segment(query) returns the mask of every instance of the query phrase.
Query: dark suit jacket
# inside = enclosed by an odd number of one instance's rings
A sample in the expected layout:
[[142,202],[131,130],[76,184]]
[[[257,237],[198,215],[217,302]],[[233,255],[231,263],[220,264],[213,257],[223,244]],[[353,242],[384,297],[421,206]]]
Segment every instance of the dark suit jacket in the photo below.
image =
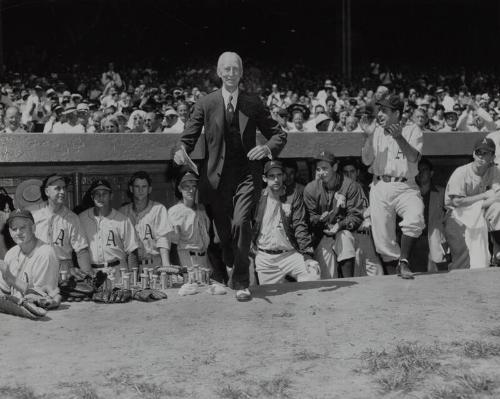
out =
[[[224,164],[225,150],[224,130],[225,126],[225,107],[221,89],[202,97],[195,105],[193,113],[187,122],[181,138],[181,142],[189,154],[193,150],[204,126],[205,154],[205,160],[200,172],[200,191],[214,191],[218,188]],[[246,153],[256,146],[256,133],[257,127],[268,140],[267,145],[271,151],[273,158],[276,158],[286,143],[287,133],[282,130],[276,121],[271,118],[270,114],[257,96],[252,96],[240,91],[238,96],[237,113],[244,152]],[[249,162],[254,175],[262,175],[262,161]]]
[[[308,226],[307,216],[301,193],[296,190],[288,195],[284,194],[280,199],[282,204],[280,210],[281,222],[288,238],[293,247],[299,252],[309,258],[313,257],[312,238]],[[257,247],[257,240],[262,227],[262,222],[267,203],[268,195],[267,189],[263,189],[261,195],[253,223],[252,232],[252,252],[256,253]]]

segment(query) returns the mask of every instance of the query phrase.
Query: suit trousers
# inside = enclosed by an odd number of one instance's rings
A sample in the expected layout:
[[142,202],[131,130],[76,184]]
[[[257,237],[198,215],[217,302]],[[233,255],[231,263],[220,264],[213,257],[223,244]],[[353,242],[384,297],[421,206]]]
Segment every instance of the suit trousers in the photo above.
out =
[[256,188],[258,179],[250,173],[248,168],[236,168],[225,167],[219,186],[209,203],[210,213],[213,218],[222,249],[223,264],[219,262],[213,264],[214,269],[213,278],[218,281],[225,275],[226,270],[216,270],[225,267],[234,267],[229,284],[235,290],[248,288],[250,283],[249,268],[249,253],[251,241],[251,221],[257,204],[260,191],[260,185]]

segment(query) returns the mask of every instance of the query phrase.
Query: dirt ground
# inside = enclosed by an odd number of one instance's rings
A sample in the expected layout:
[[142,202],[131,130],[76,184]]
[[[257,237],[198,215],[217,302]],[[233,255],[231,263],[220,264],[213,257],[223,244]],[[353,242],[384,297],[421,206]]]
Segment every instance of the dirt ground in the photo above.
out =
[[[452,382],[458,372],[462,377],[468,373],[481,379],[482,385],[468,397],[500,397],[500,335],[500,269],[465,271],[417,276],[415,280],[402,280],[394,276],[357,278],[306,283],[289,283],[279,286],[255,287],[253,301],[246,303],[237,303],[232,292],[222,296],[212,296],[204,292],[181,298],[175,288],[168,291],[169,299],[155,303],[99,304],[88,302],[63,304],[61,309],[49,313],[50,320],[34,321],[0,314],[0,365],[0,398],[30,399],[47,398],[230,398],[405,398],[451,398],[459,396],[438,395],[440,387]],[[417,384],[401,389],[397,386],[385,389],[375,369],[368,370],[362,356],[369,351],[393,351],[397,346],[406,343],[449,348],[438,355],[439,367],[426,374],[410,374]],[[476,356],[462,355],[467,342],[490,347],[492,353]]]

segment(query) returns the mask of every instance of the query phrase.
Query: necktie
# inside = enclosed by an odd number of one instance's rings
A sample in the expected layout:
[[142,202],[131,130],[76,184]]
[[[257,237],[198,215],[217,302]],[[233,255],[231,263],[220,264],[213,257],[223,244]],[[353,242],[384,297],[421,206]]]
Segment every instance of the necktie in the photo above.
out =
[[232,100],[233,98],[231,94],[228,99],[228,102],[226,110],[226,120],[229,126],[232,123],[234,115],[234,108],[232,102]]

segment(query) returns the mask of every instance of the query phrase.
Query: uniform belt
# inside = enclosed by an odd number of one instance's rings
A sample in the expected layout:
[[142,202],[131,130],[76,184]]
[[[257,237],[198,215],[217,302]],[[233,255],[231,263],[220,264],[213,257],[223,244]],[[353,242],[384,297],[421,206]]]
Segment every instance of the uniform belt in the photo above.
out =
[[365,230],[361,231],[357,231],[358,234],[366,235],[370,235],[370,230]]
[[206,254],[206,252],[201,252],[189,251],[189,255],[192,256],[205,256]]
[[275,255],[280,254],[287,253],[285,252],[290,252],[290,250],[274,250],[258,248],[258,250],[266,253]]
[[392,182],[406,182],[407,180],[407,178],[403,177],[395,177],[388,175],[383,175],[381,176],[376,176],[377,181],[378,180],[381,180],[387,183]]
[[116,261],[109,262],[106,264],[91,264],[91,267],[93,268],[100,269],[98,268],[112,267],[117,266],[120,264],[120,260],[114,260]]

